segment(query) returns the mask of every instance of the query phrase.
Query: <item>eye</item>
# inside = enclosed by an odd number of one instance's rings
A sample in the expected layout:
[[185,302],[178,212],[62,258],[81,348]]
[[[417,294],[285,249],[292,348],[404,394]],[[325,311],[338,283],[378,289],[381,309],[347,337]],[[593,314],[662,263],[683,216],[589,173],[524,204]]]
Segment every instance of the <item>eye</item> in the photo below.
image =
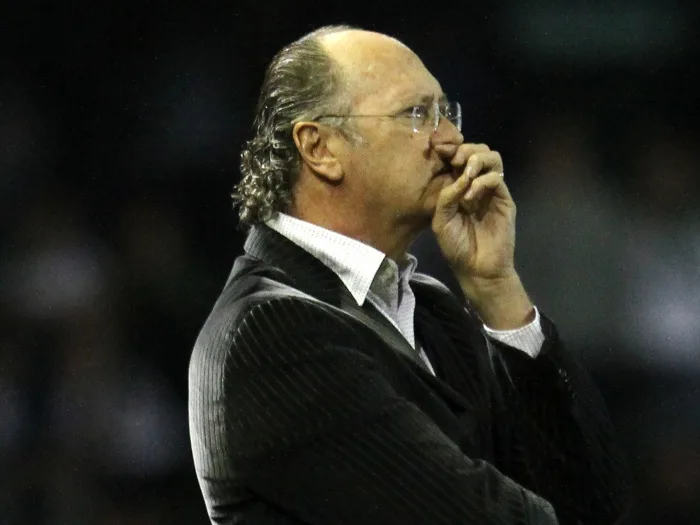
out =
[[413,107],[411,111],[413,116],[418,119],[424,121],[428,117],[430,109],[428,105],[422,104],[424,105],[418,105]]
[[410,106],[400,111],[397,115],[406,116],[410,117],[414,114],[415,108],[414,106]]

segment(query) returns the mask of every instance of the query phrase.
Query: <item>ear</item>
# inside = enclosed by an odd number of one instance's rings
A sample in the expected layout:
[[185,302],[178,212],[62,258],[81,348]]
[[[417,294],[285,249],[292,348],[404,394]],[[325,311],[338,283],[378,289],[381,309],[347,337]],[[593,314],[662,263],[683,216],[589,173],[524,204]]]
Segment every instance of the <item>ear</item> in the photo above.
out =
[[337,156],[339,143],[333,129],[315,122],[298,122],[294,127],[292,133],[294,141],[303,160],[315,174],[329,182],[339,183],[343,177],[342,166]]

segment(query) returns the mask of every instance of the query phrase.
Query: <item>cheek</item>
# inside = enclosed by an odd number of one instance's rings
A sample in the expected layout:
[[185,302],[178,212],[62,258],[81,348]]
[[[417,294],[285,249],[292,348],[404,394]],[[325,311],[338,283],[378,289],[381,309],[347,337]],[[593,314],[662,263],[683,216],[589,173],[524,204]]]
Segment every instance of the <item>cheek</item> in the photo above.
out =
[[387,147],[387,151],[391,151],[391,164],[394,169],[403,173],[405,177],[417,182],[425,182],[425,174],[432,174],[432,165],[430,161],[430,149],[427,139],[423,136],[411,133],[410,135],[402,136],[400,140],[395,141],[392,145]]
[[358,176],[361,185],[366,189],[382,192],[404,193],[411,188],[424,187],[432,176],[435,163],[430,161],[430,147],[428,138],[422,135],[393,130],[393,132],[384,134],[383,140],[375,136],[368,147],[359,149],[353,160],[352,169]]

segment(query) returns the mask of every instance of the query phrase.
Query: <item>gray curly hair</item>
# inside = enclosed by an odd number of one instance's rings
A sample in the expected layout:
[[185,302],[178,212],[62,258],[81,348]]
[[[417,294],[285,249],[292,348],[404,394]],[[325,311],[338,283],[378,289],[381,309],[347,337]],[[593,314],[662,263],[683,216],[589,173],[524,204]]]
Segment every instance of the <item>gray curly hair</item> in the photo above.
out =
[[[240,225],[245,228],[273,217],[276,213],[287,211],[292,201],[292,190],[298,176],[301,165],[300,157],[292,136],[293,125],[301,121],[314,121],[325,114],[349,113],[349,103],[342,88],[343,76],[339,66],[328,54],[320,41],[321,36],[354,28],[346,25],[324,26],[306,35],[282,49],[273,59],[266,72],[257,106],[253,127],[254,137],[246,142],[242,150],[240,165],[242,177],[240,183],[234,186],[232,195],[233,205],[239,207]],[[339,129],[352,139],[354,133],[349,129],[347,119],[326,117],[325,122]]]

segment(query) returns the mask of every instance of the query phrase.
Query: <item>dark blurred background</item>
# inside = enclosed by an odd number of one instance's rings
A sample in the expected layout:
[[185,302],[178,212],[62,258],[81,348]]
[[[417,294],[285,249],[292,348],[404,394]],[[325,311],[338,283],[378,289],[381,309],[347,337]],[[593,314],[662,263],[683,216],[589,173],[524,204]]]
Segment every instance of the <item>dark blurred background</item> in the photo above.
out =
[[[348,23],[392,34],[414,49],[465,111],[464,136],[500,151],[505,159],[507,179],[519,207],[517,263],[536,304],[557,322],[565,339],[599,381],[636,474],[636,504],[625,525],[700,523],[700,254],[698,103],[699,7],[674,0],[504,1],[498,3],[294,2],[127,1],[117,2],[5,2],[0,13],[0,458],[0,524],[109,524],[208,523],[190,457],[186,410],[186,378],[190,350],[243,242],[228,196],[238,174],[239,145],[248,137],[257,92],[267,63],[280,47],[322,24]],[[414,245],[421,269],[452,283],[429,235]]]

